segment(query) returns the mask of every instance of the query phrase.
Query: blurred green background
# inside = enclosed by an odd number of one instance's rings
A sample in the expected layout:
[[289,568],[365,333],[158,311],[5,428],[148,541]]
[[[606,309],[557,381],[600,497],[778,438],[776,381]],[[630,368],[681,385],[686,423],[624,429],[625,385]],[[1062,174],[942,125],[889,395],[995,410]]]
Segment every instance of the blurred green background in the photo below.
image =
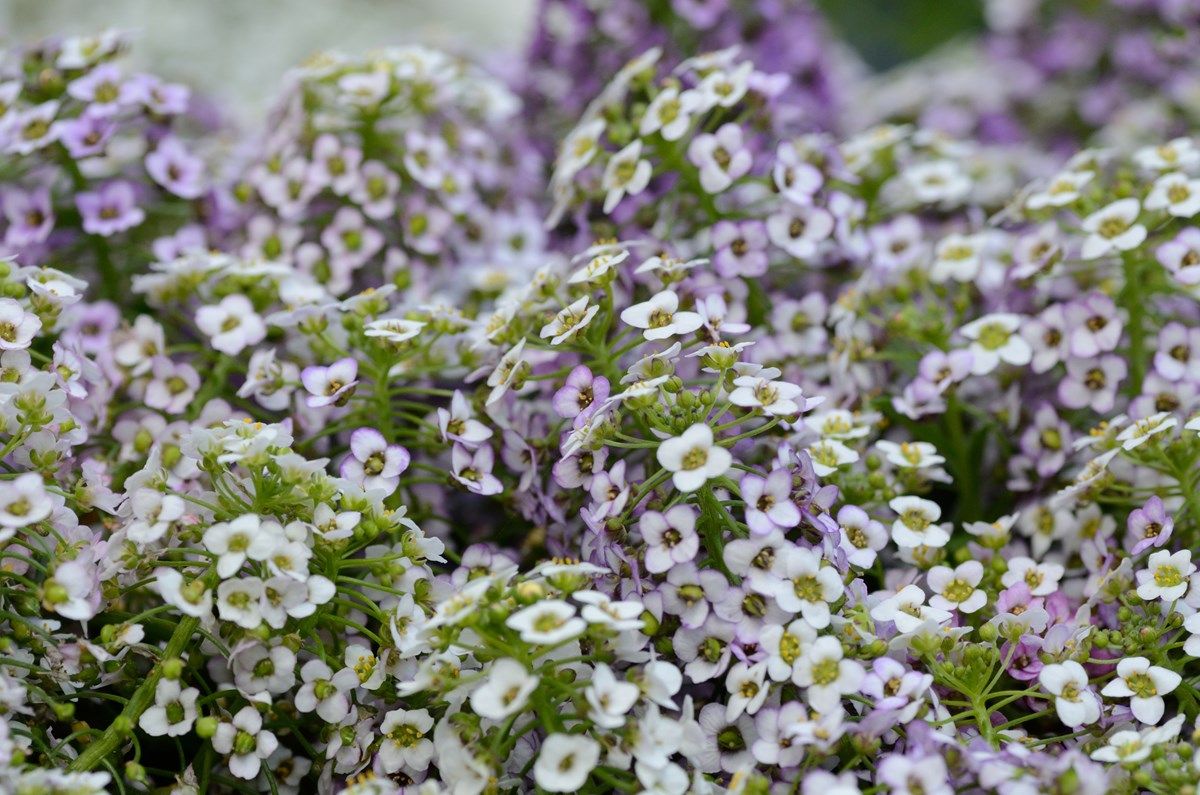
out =
[[888,68],[921,55],[952,39],[980,31],[984,28],[983,3],[979,0],[815,0],[838,33],[855,48],[869,65],[878,70]]

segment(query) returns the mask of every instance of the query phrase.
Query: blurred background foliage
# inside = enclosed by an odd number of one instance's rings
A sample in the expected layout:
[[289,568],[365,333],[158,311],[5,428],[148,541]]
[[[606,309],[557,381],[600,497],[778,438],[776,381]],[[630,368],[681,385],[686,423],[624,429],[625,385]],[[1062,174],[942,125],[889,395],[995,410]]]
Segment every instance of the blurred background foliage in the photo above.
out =
[[[85,0],[0,0],[0,41],[27,42],[50,34],[91,33],[109,26],[133,33],[135,64],[172,79],[182,80],[228,102],[236,114],[253,118],[286,69],[316,51],[326,49],[360,50],[388,43],[416,41],[461,49],[496,65],[519,52],[529,33],[538,0],[203,0],[106,0],[100,4]],[[916,57],[948,41],[983,28],[983,0],[814,0],[835,28],[872,69],[883,70]]]
[[920,56],[959,36],[976,34],[984,29],[983,4],[977,0],[815,0],[817,4],[835,29],[874,70],[883,70]]

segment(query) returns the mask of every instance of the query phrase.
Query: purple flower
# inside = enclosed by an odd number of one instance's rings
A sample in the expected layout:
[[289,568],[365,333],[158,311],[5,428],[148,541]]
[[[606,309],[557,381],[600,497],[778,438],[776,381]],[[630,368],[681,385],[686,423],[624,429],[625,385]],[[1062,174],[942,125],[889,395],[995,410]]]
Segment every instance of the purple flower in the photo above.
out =
[[1166,511],[1162,499],[1156,495],[1148,499],[1142,506],[1130,512],[1127,521],[1127,532],[1125,542],[1131,556],[1135,556],[1148,549],[1162,547],[1172,535],[1173,527],[1173,519]]
[[81,192],[76,197],[76,204],[82,216],[82,224],[85,231],[92,234],[107,237],[139,225],[145,220],[145,212],[137,205],[133,186],[127,181],[112,181],[104,184],[97,190]]
[[168,136],[160,141],[154,151],[145,156],[145,169],[157,183],[170,192],[185,199],[191,199],[200,196],[204,192],[203,177],[204,164],[200,158],[188,152],[182,143],[173,136]]
[[1158,349],[1154,357],[1154,367],[1166,380],[1177,381],[1186,378],[1191,381],[1200,381],[1200,328],[1190,328],[1178,322],[1172,322],[1163,326],[1158,337]]
[[48,236],[53,228],[55,219],[52,208],[49,189],[44,186],[27,191],[15,188],[5,192],[3,196],[3,211],[9,225],[5,233],[5,243],[13,248],[20,249],[43,242]]
[[713,259],[713,264],[718,274],[723,278],[746,277],[757,277],[766,273],[768,262],[767,248],[768,240],[765,228],[760,221],[720,221],[712,228],[711,243],[716,252]]
[[111,112],[116,110],[119,106],[129,104],[138,100],[136,88],[123,81],[119,67],[114,64],[106,63],[95,67],[89,72],[69,84],[67,90],[70,96],[80,101],[90,103],[90,107],[100,111]]
[[1156,258],[1180,283],[1188,286],[1200,284],[1200,228],[1188,227],[1181,230],[1175,238],[1159,246],[1156,252]]
[[89,107],[84,113],[74,119],[64,120],[55,123],[58,130],[58,137],[73,158],[80,159],[97,155],[101,153],[117,128],[117,122],[112,116]]
[[355,359],[348,357],[339,360],[328,366],[308,366],[301,371],[301,382],[309,394],[307,404],[314,408],[332,405],[343,405],[349,398],[357,384],[357,363]]
[[898,713],[896,723],[907,723],[915,717],[933,680],[931,675],[911,670],[896,660],[886,657],[880,657],[872,663],[871,671],[865,676],[860,686],[860,692],[875,700],[875,710],[894,712]]
[[147,74],[138,74],[130,77],[126,84],[128,93],[153,113],[162,116],[171,116],[183,114],[187,111],[190,97],[190,89],[184,85],[164,82],[158,77]]
[[695,558],[699,548],[699,538],[695,531],[696,511],[689,505],[677,505],[665,512],[647,511],[640,518],[638,528],[646,545],[645,568],[649,573],[664,573],[677,564],[689,562]]
[[765,478],[752,474],[745,474],[740,482],[742,498],[745,504],[745,520],[753,534],[764,536],[777,529],[787,530],[799,524],[801,517],[800,510],[791,499],[792,477],[790,470],[777,467]]
[[1073,409],[1088,407],[1099,413],[1105,413],[1111,410],[1115,403],[1116,390],[1129,371],[1124,359],[1114,354],[1108,354],[1098,358],[1072,358],[1067,361],[1065,378],[1058,385],[1058,398],[1065,407]]
[[501,482],[492,473],[494,462],[494,454],[491,447],[486,445],[480,447],[472,452],[456,443],[452,450],[452,477],[471,492],[484,496],[499,494],[503,489]]
[[552,404],[559,417],[566,419],[575,419],[575,428],[582,428],[608,398],[608,379],[603,376],[593,376],[587,365],[580,364],[571,371],[560,389],[554,393]]
[[1117,316],[1115,304],[1112,299],[1102,293],[1091,293],[1080,300],[1069,304],[1065,310],[1065,319],[1069,334],[1069,348],[1071,356],[1080,357],[1094,357],[1101,353],[1114,350],[1119,342],[1123,326]]
[[1021,449],[1033,462],[1039,477],[1047,478],[1060,471],[1064,465],[1070,448],[1072,437],[1070,426],[1058,416],[1052,405],[1043,402],[1034,412],[1032,425],[1023,432],[1020,438]]
[[366,427],[355,430],[350,437],[350,455],[343,459],[340,468],[341,476],[368,489],[383,489],[389,494],[395,491],[399,483],[399,477],[408,467],[412,457],[403,446],[388,443],[378,430]]

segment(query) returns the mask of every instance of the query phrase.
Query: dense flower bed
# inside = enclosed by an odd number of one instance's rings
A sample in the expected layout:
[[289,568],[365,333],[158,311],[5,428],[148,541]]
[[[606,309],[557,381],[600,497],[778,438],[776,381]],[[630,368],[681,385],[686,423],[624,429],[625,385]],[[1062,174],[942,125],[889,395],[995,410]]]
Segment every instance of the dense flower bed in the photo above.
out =
[[[1022,145],[958,107],[961,130],[888,121],[856,129],[851,116],[882,90],[836,71],[820,37],[782,59],[776,33],[823,30],[808,5],[694,2],[572,4],[549,1],[526,70],[512,87],[459,58],[415,46],[316,58],[289,76],[266,130],[237,146],[185,89],[122,70],[119,36],[57,40],[7,54],[0,83],[0,230],[7,256],[0,271],[0,791],[24,794],[117,792],[590,793],[1188,793],[1200,778],[1200,577],[1192,560],[1200,530],[1200,152],[1178,110],[1129,146],[1090,150],[1076,115],[1061,125],[1022,102],[1004,106]],[[587,92],[552,92],[627,28],[641,25],[647,45]],[[1156,19],[1147,3],[1063,4],[1064,18]],[[1118,57],[1103,62],[1103,83],[1134,92],[1144,72]],[[1095,62],[1042,74],[1042,86],[1071,94]],[[1032,17],[1008,17],[991,40],[1033,40]],[[1087,123],[1130,139],[1132,119],[1096,113]],[[1153,7],[1173,27],[1191,18],[1183,2]],[[684,56],[695,41],[725,48]],[[570,113],[552,159],[543,155]]]

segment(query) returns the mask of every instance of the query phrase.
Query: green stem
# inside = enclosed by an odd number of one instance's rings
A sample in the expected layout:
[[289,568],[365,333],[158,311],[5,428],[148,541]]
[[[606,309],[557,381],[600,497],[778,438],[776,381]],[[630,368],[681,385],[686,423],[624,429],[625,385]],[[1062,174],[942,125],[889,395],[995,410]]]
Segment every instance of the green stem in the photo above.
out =
[[[158,664],[134,693],[119,716],[110,724],[101,737],[86,748],[69,766],[70,771],[83,772],[92,770],[115,751],[153,700],[157,684],[162,675],[162,667]],[[185,616],[177,625],[163,652],[162,659],[166,660],[178,657],[192,640],[199,625],[199,618]]]

